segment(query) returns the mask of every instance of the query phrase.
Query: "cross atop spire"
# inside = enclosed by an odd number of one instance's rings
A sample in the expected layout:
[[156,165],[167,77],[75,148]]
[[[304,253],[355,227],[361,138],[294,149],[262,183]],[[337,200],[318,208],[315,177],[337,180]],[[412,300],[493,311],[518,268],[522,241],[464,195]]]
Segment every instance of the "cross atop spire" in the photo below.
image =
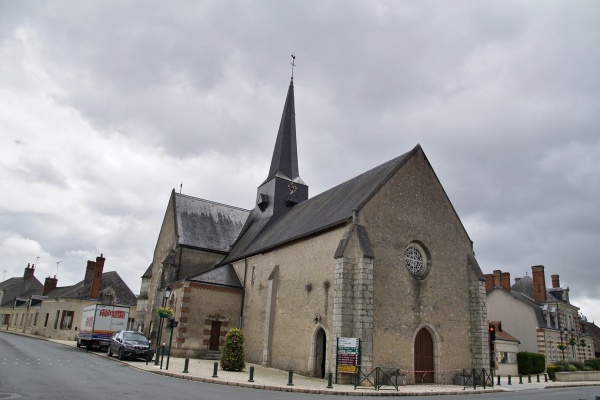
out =
[[292,62],[290,63],[292,66],[291,80],[293,81],[293,75],[295,64],[295,60],[296,56],[293,54],[291,55],[292,59]]

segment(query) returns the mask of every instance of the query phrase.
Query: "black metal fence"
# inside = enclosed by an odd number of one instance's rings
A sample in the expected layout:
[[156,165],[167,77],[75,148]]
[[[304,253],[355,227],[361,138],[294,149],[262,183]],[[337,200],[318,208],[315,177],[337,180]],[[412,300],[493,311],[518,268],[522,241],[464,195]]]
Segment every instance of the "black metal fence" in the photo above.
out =
[[395,388],[397,392],[399,387],[405,385],[406,377],[400,370],[399,368],[393,367],[376,366],[371,369],[364,369],[360,364],[357,368],[357,372],[355,375],[354,390],[358,387],[371,386],[378,391],[384,386],[389,386]]
[[475,389],[479,386],[481,386],[485,389],[487,387],[494,387],[494,369],[488,370],[483,369],[480,371],[473,369],[470,371],[463,369],[462,376],[464,389],[471,386]]

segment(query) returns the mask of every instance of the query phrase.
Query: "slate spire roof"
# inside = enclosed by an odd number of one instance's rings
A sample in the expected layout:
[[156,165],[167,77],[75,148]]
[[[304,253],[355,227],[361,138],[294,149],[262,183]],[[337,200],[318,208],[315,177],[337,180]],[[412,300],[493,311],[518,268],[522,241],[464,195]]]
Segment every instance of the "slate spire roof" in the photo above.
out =
[[296,140],[295,107],[294,100],[294,89],[293,80],[290,82],[280,124],[269,172],[266,182],[277,176],[286,179],[303,183],[299,175],[297,147]]

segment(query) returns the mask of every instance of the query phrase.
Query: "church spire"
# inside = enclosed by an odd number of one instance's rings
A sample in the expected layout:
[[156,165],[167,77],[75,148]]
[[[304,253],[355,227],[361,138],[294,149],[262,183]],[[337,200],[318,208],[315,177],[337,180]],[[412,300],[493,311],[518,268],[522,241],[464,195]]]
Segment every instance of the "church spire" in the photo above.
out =
[[293,77],[290,82],[277,137],[270,168],[268,176],[265,182],[277,176],[286,179],[298,182],[303,182],[299,176],[296,137],[294,93]]

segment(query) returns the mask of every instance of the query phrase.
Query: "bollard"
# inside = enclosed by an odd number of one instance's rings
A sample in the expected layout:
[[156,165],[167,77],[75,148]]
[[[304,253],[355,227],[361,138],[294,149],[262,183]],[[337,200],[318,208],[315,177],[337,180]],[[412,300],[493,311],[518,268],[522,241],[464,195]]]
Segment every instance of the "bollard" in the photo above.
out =
[[155,354],[155,356],[154,365],[157,366],[159,365],[160,353],[160,347],[157,347]]
[[287,386],[294,386],[293,383],[293,370],[289,370],[288,373],[288,381]]
[[254,382],[254,366],[252,366],[251,365],[249,374],[249,378],[248,382]]
[[548,376],[545,372],[544,377],[545,382],[548,382]]
[[163,365],[164,356],[165,350],[165,345],[163,342],[163,345],[161,347],[161,356],[160,365],[160,369],[162,369]]
[[330,373],[328,373],[328,383],[327,387],[328,389],[332,389],[333,388],[332,383],[333,375],[330,371]]
[[189,368],[189,358],[186,358],[184,364],[184,371],[183,369],[182,373],[189,373],[188,366]]
[[501,384],[501,377],[499,374],[497,377],[497,385],[500,386]]
[[521,373],[520,375],[519,373],[519,384],[523,384],[522,377]]
[[212,378],[218,378],[217,372],[218,368],[218,362],[215,362],[214,365],[213,369],[213,373]]
[[150,364],[149,363],[150,357],[150,353],[151,349],[149,345],[146,353],[146,365]]
[[528,383],[531,383],[531,374],[528,374]]
[[537,383],[540,383],[540,376],[538,372],[537,377]]
[[508,385],[512,385],[511,380],[511,375],[508,375]]

